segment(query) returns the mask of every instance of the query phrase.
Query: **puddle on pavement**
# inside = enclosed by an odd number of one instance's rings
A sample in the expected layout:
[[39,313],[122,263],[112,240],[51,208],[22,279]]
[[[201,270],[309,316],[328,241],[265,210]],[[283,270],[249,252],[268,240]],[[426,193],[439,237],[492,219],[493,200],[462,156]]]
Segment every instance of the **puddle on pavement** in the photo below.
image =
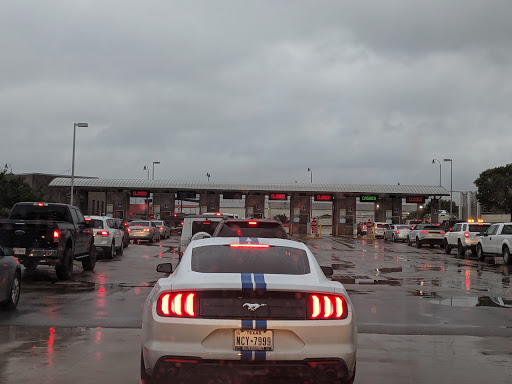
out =
[[512,300],[504,298],[488,296],[474,297],[454,296],[450,296],[450,297],[428,300],[430,303],[449,306],[460,307],[491,307],[508,308],[512,308]]
[[389,273],[398,272],[402,272],[403,268],[401,266],[399,267],[390,267],[378,268],[374,271],[376,271],[376,275],[378,275],[382,273]]
[[354,269],[355,267],[355,265],[354,264],[350,262],[342,261],[342,263],[331,264],[334,271],[335,270],[339,270]]

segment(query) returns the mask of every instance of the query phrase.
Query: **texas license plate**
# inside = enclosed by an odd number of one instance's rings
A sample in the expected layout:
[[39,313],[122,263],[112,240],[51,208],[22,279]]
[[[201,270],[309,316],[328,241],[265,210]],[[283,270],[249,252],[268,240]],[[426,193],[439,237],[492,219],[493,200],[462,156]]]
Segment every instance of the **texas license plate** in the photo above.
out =
[[15,255],[25,255],[26,252],[26,248],[13,248],[13,251]]
[[273,350],[273,330],[245,330],[235,329],[234,332],[234,350],[266,351],[270,351]]

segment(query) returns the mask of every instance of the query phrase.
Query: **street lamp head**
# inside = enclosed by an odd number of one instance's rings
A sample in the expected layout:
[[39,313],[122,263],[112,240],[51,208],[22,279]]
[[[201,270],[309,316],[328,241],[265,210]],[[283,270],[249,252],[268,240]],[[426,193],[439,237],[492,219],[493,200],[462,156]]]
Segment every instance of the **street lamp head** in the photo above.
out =
[[81,127],[83,128],[88,127],[88,123],[75,123],[73,124],[77,127]]
[[445,162],[450,162],[453,160],[451,159],[444,159]]
[[307,171],[310,172],[311,172],[311,168],[308,168]]
[[148,169],[147,165],[144,165],[143,170],[148,170]]
[[154,164],[160,164],[160,162],[159,161],[155,161],[155,162],[152,163]]

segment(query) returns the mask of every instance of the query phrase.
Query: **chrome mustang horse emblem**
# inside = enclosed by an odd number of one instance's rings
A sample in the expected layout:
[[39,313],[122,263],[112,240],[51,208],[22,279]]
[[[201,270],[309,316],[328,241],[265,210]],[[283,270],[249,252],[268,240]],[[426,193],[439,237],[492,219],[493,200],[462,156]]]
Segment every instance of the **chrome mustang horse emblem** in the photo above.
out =
[[260,308],[261,307],[267,306],[267,304],[248,303],[247,303],[246,302],[243,306],[243,307],[247,307],[248,310],[253,312]]

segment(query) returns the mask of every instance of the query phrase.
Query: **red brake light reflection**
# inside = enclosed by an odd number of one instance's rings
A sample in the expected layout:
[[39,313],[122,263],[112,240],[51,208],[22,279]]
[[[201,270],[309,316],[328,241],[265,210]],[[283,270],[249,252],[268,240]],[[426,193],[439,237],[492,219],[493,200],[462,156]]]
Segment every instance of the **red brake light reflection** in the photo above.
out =
[[271,246],[268,244],[256,244],[250,243],[244,244],[238,243],[234,243],[229,245],[231,246],[229,247],[238,248],[268,248]]

